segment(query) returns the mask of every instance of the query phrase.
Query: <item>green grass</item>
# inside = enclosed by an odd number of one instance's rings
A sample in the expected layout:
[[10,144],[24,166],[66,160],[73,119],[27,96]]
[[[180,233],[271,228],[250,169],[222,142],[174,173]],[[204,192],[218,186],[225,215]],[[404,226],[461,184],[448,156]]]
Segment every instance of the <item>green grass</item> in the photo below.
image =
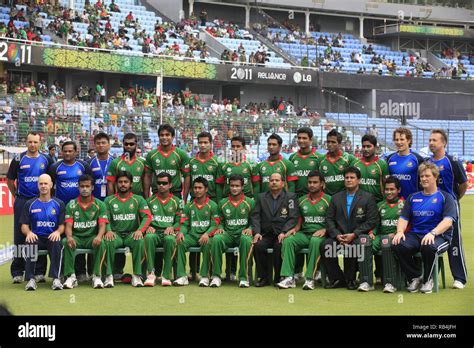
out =
[[[473,315],[472,299],[474,294],[472,282],[462,291],[450,289],[452,279],[445,254],[448,289],[441,289],[438,294],[423,295],[419,293],[411,294],[404,291],[393,294],[383,294],[380,288],[369,293],[350,292],[344,289],[326,290],[319,287],[310,292],[302,291],[300,283],[297,289],[287,290],[278,290],[270,287],[260,288],[239,289],[235,283],[227,284],[218,289],[200,288],[194,283],[184,288],[169,287],[165,288],[160,287],[135,289],[128,285],[118,283],[114,289],[93,290],[88,284],[81,284],[77,289],[54,292],[50,289],[50,281],[45,284],[40,284],[37,292],[25,292],[22,285],[11,284],[8,264],[0,266],[0,301],[6,304],[14,314],[31,315],[49,314],[54,315],[199,315],[205,314],[212,315],[403,315]],[[463,239],[469,274],[474,274],[474,237],[471,231],[474,224],[474,196],[468,196],[462,200],[462,213]],[[12,240],[12,217],[0,217],[0,243],[4,244]],[[131,272],[130,258],[127,258],[127,271]]]

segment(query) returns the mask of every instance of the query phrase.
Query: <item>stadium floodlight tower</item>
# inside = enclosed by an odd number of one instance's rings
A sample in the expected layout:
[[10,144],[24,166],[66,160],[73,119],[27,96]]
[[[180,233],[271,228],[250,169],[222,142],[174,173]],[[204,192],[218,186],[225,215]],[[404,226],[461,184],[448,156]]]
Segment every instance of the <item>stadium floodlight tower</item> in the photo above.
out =
[[158,97],[159,95],[160,101],[160,126],[163,122],[163,104],[162,106],[163,100],[163,66],[162,68],[161,66],[159,75],[157,75],[156,88],[155,87],[156,93],[156,97]]

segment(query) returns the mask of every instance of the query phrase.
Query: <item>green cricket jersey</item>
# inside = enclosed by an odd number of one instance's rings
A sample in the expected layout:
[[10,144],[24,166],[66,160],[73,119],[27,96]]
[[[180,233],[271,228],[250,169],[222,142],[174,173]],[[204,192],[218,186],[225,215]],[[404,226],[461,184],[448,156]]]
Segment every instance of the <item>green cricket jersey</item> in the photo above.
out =
[[184,206],[183,213],[181,219],[180,232],[185,235],[189,233],[196,234],[211,233],[216,229],[220,221],[217,204],[208,197],[206,199],[202,206],[197,205],[194,200],[188,203]]
[[118,171],[127,171],[132,175],[133,179],[132,188],[132,192],[137,195],[143,195],[142,177],[146,170],[145,161],[143,158],[134,156],[131,161],[127,161],[124,155],[116,158],[110,163],[107,173],[106,180],[115,183]]
[[109,222],[105,203],[92,197],[92,201],[87,204],[80,203],[80,199],[79,197],[67,203],[65,215],[65,222],[73,223],[72,228],[73,236],[89,238],[88,237],[96,236],[98,232],[98,225],[103,222],[107,223]]
[[318,170],[320,161],[322,156],[315,151],[317,150],[313,148],[308,154],[303,154],[299,151],[293,154],[289,157],[289,161],[293,163],[295,170],[295,175],[299,178],[296,182],[295,191],[299,197],[306,195],[308,193],[307,184],[307,178],[309,173],[314,170]]
[[224,229],[226,233],[233,235],[240,235],[244,229],[249,228],[249,218],[252,210],[253,210],[255,203],[253,199],[249,198],[242,194],[240,200],[236,205],[232,202],[230,197],[221,200],[219,203],[220,228]]
[[326,214],[332,197],[328,195],[323,192],[321,192],[318,198],[314,201],[311,199],[310,194],[299,198],[299,206],[300,216],[299,218],[302,223],[301,228],[301,232],[308,234],[312,234],[317,231],[326,228]]
[[147,204],[147,203],[143,197],[130,192],[129,196],[124,199],[120,198],[118,194],[106,197],[105,202],[110,223],[106,227],[107,232],[112,231],[123,237],[127,236],[130,233],[140,230],[144,233],[151,221],[151,213]]
[[354,165],[359,169],[361,173],[360,187],[361,189],[374,195],[378,203],[384,199],[384,181],[385,177],[389,175],[389,172],[387,162],[377,157],[375,157],[373,161],[369,162],[365,162],[363,158]]
[[356,157],[348,153],[340,151],[338,157],[334,160],[329,159],[327,154],[321,160],[319,167],[319,171],[324,175],[325,179],[325,192],[331,196],[345,189],[344,180],[344,175],[343,173],[345,168],[354,165],[357,161]]
[[257,164],[255,170],[255,174],[252,178],[252,182],[260,182],[260,193],[269,191],[269,180],[271,175],[275,173],[280,173],[285,181],[285,189],[288,189],[288,182],[296,182],[298,178],[296,175],[295,170],[293,163],[286,159],[285,159],[280,155],[276,161],[271,161],[268,159]]
[[[182,192],[182,177],[189,173],[189,157],[186,152],[179,148],[172,146],[171,151],[167,153],[163,152],[161,145],[157,148],[149,152],[146,157],[146,163],[147,170],[153,171],[155,178],[159,173],[164,172],[169,173],[172,177],[172,187],[171,192]],[[152,188],[153,192],[157,192],[156,183],[154,183]]]
[[230,192],[230,186],[229,179],[231,175],[238,174],[244,177],[244,182],[243,193],[248,197],[253,197],[253,193],[252,178],[257,163],[245,159],[243,162],[237,163],[228,162],[224,163],[219,166],[218,171],[216,182],[218,184],[224,184],[223,197],[229,196]]
[[168,227],[174,227],[176,231],[179,228],[182,208],[182,200],[170,193],[168,197],[164,201],[156,194],[152,196],[147,200],[148,206],[151,212],[152,216],[152,220],[150,226],[160,231],[164,231]]
[[208,193],[209,197],[213,198],[217,197],[216,182],[218,175],[218,168],[220,164],[216,156],[211,152],[210,153],[208,159],[202,160],[198,157],[199,153],[194,157],[189,160],[189,173],[191,176],[191,187],[194,180],[199,177],[203,177],[207,180],[209,184],[208,189]]
[[386,200],[379,202],[378,206],[380,218],[380,222],[375,234],[380,235],[386,235],[392,233],[396,233],[398,220],[405,203],[404,199],[400,197],[397,201],[391,203]]

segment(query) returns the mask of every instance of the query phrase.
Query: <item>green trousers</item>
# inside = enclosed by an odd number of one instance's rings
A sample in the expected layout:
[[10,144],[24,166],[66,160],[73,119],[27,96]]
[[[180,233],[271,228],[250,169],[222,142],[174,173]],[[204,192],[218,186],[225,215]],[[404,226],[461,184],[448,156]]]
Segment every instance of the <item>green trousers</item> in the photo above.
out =
[[251,281],[248,278],[248,270],[250,266],[252,259],[253,243],[252,245],[253,238],[252,236],[242,235],[240,236],[239,253],[239,281]]
[[[166,279],[171,280],[171,276],[173,261],[176,251],[176,237],[173,235],[166,235],[162,232],[158,232],[152,233],[154,234],[147,233],[144,238],[145,248],[145,255],[147,268],[147,272],[155,272],[155,259],[156,255],[155,251],[156,247],[161,246],[164,248],[164,264],[162,276]],[[158,273],[157,276],[161,276]]]
[[295,272],[295,262],[297,253],[302,249],[309,248],[306,273],[305,274],[306,279],[314,279],[316,270],[316,266],[320,255],[320,243],[325,240],[325,237],[313,237],[312,235],[301,232],[297,232],[295,235],[285,238],[282,244],[282,267],[280,275],[284,277],[293,277]]
[[[99,276],[101,275],[101,268],[104,261],[106,250],[105,242],[103,238],[100,245],[96,247],[92,247],[92,242],[96,236],[87,237],[83,237],[73,236],[74,241],[75,240],[77,249],[93,249],[93,274]],[[64,246],[64,276],[68,277],[75,272],[75,260],[74,256],[75,250],[70,248],[67,242],[67,238],[63,238],[62,242]]]
[[145,250],[145,245],[144,238],[137,240],[133,240],[133,233],[129,233],[126,237],[122,237],[116,233],[115,236],[117,237],[112,241],[105,241],[106,249],[106,275],[112,275],[115,258],[115,253],[117,248],[125,247],[129,247],[131,251],[132,255],[133,269],[133,274],[138,275],[142,275],[142,268],[141,266],[144,260]]
[[212,276],[221,277],[222,269],[222,264],[223,254],[227,249],[239,246],[241,234],[234,235],[226,233],[221,234],[215,234],[210,240],[210,248],[212,268]]
[[202,253],[200,272],[199,272],[202,277],[209,277],[209,267],[210,249],[209,242],[203,246],[199,245],[200,234],[190,233],[185,235],[184,239],[181,243],[177,245],[177,278],[187,276],[186,269],[186,253],[190,247],[201,247],[201,255]]

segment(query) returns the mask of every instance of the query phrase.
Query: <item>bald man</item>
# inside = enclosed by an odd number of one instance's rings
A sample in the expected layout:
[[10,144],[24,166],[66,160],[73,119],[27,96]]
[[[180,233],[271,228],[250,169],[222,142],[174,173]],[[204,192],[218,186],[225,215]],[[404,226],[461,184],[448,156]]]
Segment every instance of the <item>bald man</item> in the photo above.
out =
[[62,290],[63,286],[59,279],[63,246],[62,248],[61,235],[64,231],[65,209],[64,203],[60,200],[51,196],[51,192],[53,185],[51,177],[47,174],[41,174],[38,179],[39,197],[30,199],[26,203],[22,214],[20,218],[21,230],[25,236],[26,246],[22,251],[26,261],[25,270],[25,278],[27,282],[25,289],[28,291],[36,291],[37,285],[34,277],[37,257],[38,249],[47,249],[50,259],[50,264],[49,277],[53,278],[52,290]]
[[279,281],[281,264],[281,247],[285,234],[297,224],[299,208],[297,194],[284,190],[285,182],[280,173],[273,173],[269,179],[269,191],[258,194],[256,204],[251,216],[251,229],[253,233],[253,241],[258,279],[254,286],[261,287],[271,284],[272,275],[269,271],[271,266],[267,249],[273,248],[273,265],[275,269],[274,279],[275,283]]

